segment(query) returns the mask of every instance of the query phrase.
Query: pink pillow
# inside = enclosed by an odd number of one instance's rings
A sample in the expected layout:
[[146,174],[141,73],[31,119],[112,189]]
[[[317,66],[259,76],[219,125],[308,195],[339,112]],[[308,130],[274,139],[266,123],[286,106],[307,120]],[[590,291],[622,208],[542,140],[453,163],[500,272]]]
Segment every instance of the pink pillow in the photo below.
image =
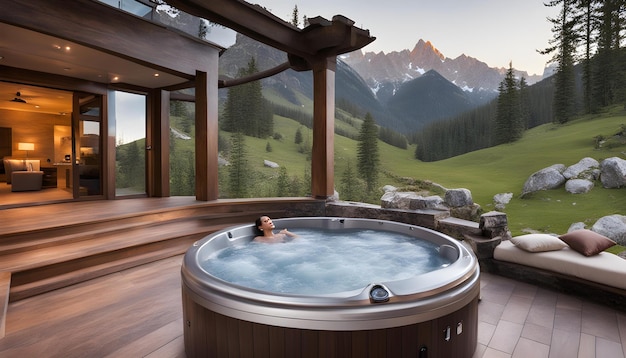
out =
[[617,244],[616,242],[602,235],[587,229],[579,229],[560,236],[558,237],[569,245],[574,250],[586,256],[593,256]]

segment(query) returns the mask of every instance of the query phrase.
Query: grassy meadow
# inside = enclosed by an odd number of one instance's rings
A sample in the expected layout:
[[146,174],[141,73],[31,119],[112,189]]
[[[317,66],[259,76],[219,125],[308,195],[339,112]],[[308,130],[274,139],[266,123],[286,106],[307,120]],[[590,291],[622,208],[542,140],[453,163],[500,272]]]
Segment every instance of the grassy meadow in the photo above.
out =
[[[518,235],[530,230],[558,234],[565,233],[572,223],[583,222],[589,227],[600,217],[613,214],[626,215],[626,189],[604,189],[598,181],[592,191],[586,194],[570,194],[563,188],[535,193],[523,200],[519,196],[526,180],[532,173],[554,164],[573,165],[586,156],[599,160],[614,156],[626,158],[626,145],[606,145],[602,148],[595,149],[595,137],[600,135],[607,137],[619,132],[622,125],[626,125],[626,113],[622,107],[615,107],[599,115],[582,117],[565,125],[547,124],[528,130],[522,139],[517,142],[477,151],[441,161],[426,163],[414,158],[414,146],[404,150],[379,142],[381,169],[398,177],[408,177],[423,181],[431,181],[448,188],[468,188],[472,193],[474,201],[480,205],[485,212],[493,210],[493,195],[500,193],[513,193],[513,199],[505,208],[512,233]],[[263,159],[271,160],[287,168],[289,175],[303,175],[305,169],[311,167],[306,155],[298,152],[294,139],[296,129],[301,128],[305,140],[313,140],[310,130],[289,119],[276,116],[274,130],[283,136],[282,140],[247,138],[249,161],[255,170],[271,173],[273,169],[262,167]],[[340,136],[335,136],[335,180],[337,184],[348,162],[356,167],[356,141]],[[403,184],[389,176],[380,174],[380,186],[390,184],[402,188]],[[271,153],[265,150],[268,142],[272,148]]]
[[600,135],[608,136],[619,131],[621,125],[626,123],[625,113],[613,114],[595,118],[587,117],[562,126],[547,124],[528,131],[520,141],[470,153],[434,163],[417,163],[411,171],[405,166],[398,167],[400,175],[413,175],[422,179],[429,179],[448,188],[464,187],[471,190],[475,202],[481,205],[485,211],[493,210],[493,196],[498,193],[513,192],[513,199],[505,208],[512,234],[520,234],[528,229],[551,233],[565,233],[573,222],[583,222],[590,227],[599,217],[618,213],[624,215],[626,211],[626,189],[604,189],[598,181],[592,191],[586,194],[570,194],[563,188],[538,192],[522,200],[519,195],[527,178],[533,173],[543,168],[559,163],[568,166],[576,163],[584,157],[591,157],[599,161],[605,158],[616,156],[626,158],[626,144],[620,147],[595,149],[595,136]]

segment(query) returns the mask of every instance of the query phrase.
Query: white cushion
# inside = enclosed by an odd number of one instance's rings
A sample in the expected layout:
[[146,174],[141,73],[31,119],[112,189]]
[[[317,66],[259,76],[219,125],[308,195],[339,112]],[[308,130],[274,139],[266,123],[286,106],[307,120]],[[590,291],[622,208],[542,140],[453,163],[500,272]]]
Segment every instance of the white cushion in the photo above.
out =
[[594,282],[608,286],[616,287],[622,289],[626,289],[626,261],[616,255],[606,252],[602,252],[596,255],[588,257],[583,257],[577,252],[568,247],[556,251],[538,252],[534,253],[528,252],[517,247],[508,240],[500,243],[494,250],[494,259],[502,261],[517,263],[523,265],[560,273]]
[[511,238],[510,241],[516,246],[527,251],[532,252],[542,252],[549,251],[560,250],[568,246],[565,242],[558,238],[558,237],[547,234],[528,234]]

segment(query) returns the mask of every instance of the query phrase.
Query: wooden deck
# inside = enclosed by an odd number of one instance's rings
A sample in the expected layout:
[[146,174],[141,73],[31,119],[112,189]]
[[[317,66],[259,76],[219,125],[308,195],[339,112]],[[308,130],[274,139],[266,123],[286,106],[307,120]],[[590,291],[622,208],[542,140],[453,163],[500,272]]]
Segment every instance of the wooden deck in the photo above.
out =
[[[43,357],[50,358],[119,357],[180,358],[186,356],[184,350],[180,274],[181,256],[176,256],[15,302],[9,305],[6,336],[0,340],[0,357],[17,358]],[[521,357],[554,358],[586,357],[595,358],[623,358],[626,345],[626,314],[581,299],[490,274],[483,274],[481,278],[482,300],[479,304],[478,345],[474,358]]]
[[[0,270],[0,313],[0,357],[16,358],[37,357],[132,357],[169,358],[184,357],[180,267],[183,254],[174,254],[158,260],[118,269],[114,272],[90,278],[59,288],[8,302],[12,272]],[[626,314],[588,301],[483,272],[481,276],[482,301],[479,306],[478,345],[474,357],[571,357],[624,358],[626,346]],[[263,210],[287,210],[289,205],[306,206],[311,202],[291,199],[279,200],[222,201],[218,203],[197,202],[192,198],[155,198],[96,202],[81,202],[16,209],[1,210],[0,240],[15,234],[25,227],[38,228],[30,234],[37,238],[37,231],[50,232],[65,224],[75,228],[83,219],[93,227],[103,224],[114,227],[139,212],[151,217],[150,221],[166,219],[179,210],[208,210],[214,215],[222,213],[230,214],[240,212],[244,206],[247,214]],[[8,266],[5,256],[0,256],[0,265]],[[13,246],[14,253],[23,254],[22,248]],[[58,250],[57,244],[50,249]]]
[[181,255],[130,269],[12,303],[8,307],[5,338],[0,339],[0,356],[5,357],[159,357],[184,357],[180,273]]
[[198,201],[193,197],[171,197],[167,198],[148,198],[102,201],[89,201],[34,205],[26,207],[0,209],[0,339],[8,329],[6,322],[8,304],[141,265],[181,255],[196,241],[211,233],[233,225],[250,224],[261,215],[269,215],[276,218],[290,216],[323,215],[324,202],[308,198],[285,198],[222,200],[209,202]]

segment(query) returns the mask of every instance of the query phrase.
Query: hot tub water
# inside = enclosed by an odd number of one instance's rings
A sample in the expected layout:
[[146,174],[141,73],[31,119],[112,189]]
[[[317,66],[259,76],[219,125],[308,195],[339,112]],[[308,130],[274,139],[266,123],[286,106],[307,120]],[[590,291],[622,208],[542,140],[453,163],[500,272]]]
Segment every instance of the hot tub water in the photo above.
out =
[[401,280],[446,267],[454,260],[439,253],[439,246],[426,240],[419,240],[407,235],[382,231],[349,229],[345,230],[301,229],[297,231],[299,238],[288,242],[277,244],[258,243],[254,242],[231,246],[216,252],[200,264],[201,268],[218,278],[231,283],[259,290],[280,293],[316,295],[329,294],[360,289],[373,282],[383,282]]

